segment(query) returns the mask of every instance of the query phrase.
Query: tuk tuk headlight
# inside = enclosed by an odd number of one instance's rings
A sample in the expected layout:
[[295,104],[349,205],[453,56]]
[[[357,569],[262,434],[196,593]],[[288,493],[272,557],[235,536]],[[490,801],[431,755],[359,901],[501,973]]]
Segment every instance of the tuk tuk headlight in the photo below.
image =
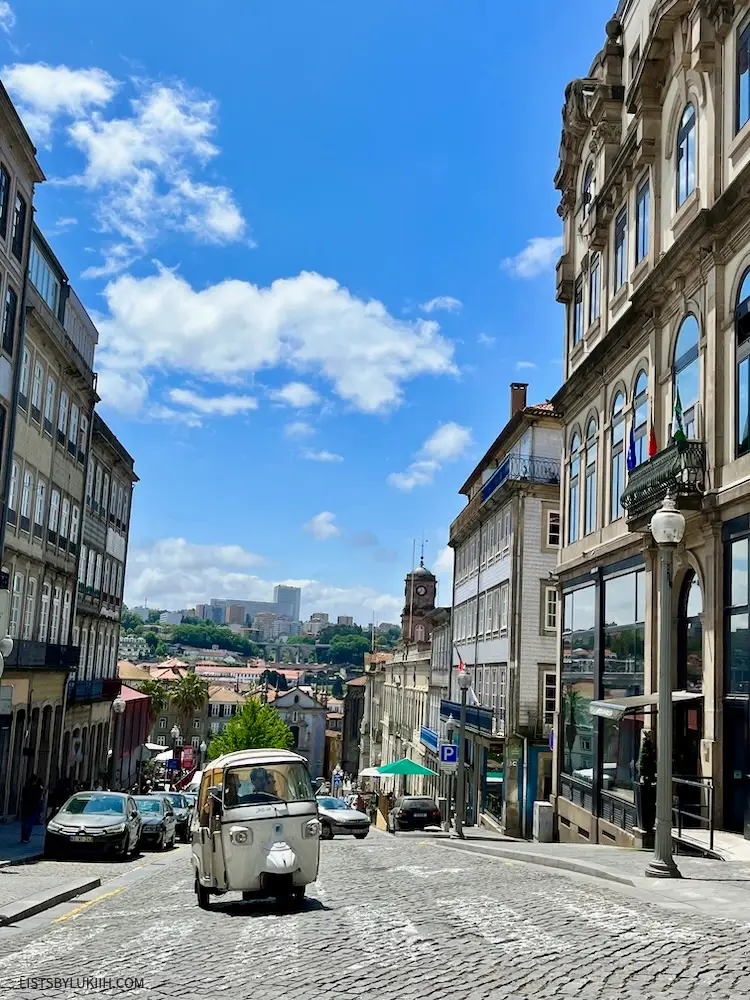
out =
[[248,828],[242,827],[232,827],[230,830],[230,839],[233,844],[244,845],[252,842],[252,833]]
[[321,825],[318,819],[308,820],[303,827],[303,836],[310,839],[319,837],[321,833]]

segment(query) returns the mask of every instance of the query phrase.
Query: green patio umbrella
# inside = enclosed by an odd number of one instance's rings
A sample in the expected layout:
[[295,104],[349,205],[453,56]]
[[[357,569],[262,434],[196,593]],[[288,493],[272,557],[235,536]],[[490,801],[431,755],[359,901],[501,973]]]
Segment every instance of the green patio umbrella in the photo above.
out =
[[435,772],[405,757],[404,759],[379,767],[378,772],[382,775],[410,775],[437,776]]

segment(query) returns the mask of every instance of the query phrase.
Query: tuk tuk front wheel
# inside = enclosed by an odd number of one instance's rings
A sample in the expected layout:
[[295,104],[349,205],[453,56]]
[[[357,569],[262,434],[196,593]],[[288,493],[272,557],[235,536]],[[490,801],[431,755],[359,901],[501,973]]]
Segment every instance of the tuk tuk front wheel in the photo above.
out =
[[203,886],[202,885],[197,875],[196,874],[195,883],[195,890],[199,907],[206,910],[210,908],[210,899],[208,889]]

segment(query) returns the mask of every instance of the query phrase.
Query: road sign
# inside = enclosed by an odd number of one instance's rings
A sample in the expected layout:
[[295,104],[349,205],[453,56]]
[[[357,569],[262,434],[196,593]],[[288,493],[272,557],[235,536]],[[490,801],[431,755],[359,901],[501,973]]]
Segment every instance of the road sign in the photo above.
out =
[[440,769],[445,772],[452,772],[457,770],[458,764],[458,746],[452,743],[441,743],[439,747],[439,751]]
[[182,768],[187,769],[192,768],[194,763],[194,750],[191,744],[182,748],[181,757],[181,764]]
[[179,770],[179,764],[176,758],[169,758],[166,763],[168,771],[175,770]]
[[507,748],[507,752],[509,761],[520,761],[522,758],[522,749],[520,745],[513,744]]

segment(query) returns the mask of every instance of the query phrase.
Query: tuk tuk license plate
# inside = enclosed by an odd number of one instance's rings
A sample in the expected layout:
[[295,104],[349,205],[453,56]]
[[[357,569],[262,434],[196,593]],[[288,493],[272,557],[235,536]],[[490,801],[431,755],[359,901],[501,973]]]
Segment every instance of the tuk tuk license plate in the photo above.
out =
[[94,839],[93,836],[85,835],[75,835],[71,837],[71,842],[82,843],[92,843]]

